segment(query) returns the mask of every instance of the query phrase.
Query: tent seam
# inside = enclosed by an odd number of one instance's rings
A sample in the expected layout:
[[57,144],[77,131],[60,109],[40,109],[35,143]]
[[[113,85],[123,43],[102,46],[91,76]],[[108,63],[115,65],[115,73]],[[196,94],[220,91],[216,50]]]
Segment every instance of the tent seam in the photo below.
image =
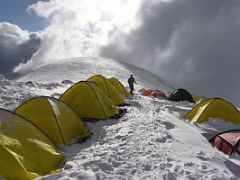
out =
[[54,110],[51,105],[48,99],[47,100],[47,101],[52,110],[52,112],[56,120],[59,130],[60,133],[63,140],[63,142],[66,146],[67,144],[64,138],[61,128],[60,124],[56,115],[55,114]]
[[87,85],[91,88],[94,93],[100,104],[106,119],[108,119],[106,113],[100,100],[97,94],[91,85],[89,83],[91,82],[86,82]]
[[103,79],[106,86],[109,98],[111,98],[109,88],[105,78],[104,77],[100,75],[101,78]]
[[[47,138],[54,144],[56,148],[60,148],[59,147],[47,134],[48,133],[46,133],[39,127],[33,122],[28,119],[24,116],[20,114],[19,114],[15,111],[20,108],[21,108],[21,106],[28,103],[30,101],[27,101],[21,104],[21,105],[14,110],[14,112],[6,110],[9,112],[14,114],[12,115],[17,115],[21,117],[25,120],[31,124],[44,134],[46,138]],[[41,98],[39,97],[35,97],[37,98],[32,98],[34,99]],[[2,109],[1,107],[0,109]]]

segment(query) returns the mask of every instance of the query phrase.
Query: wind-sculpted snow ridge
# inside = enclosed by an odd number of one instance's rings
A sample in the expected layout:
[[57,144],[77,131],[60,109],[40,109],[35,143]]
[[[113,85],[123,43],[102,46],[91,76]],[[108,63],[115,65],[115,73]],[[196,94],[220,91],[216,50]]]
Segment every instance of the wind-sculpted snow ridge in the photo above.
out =
[[18,72],[21,74],[16,77],[17,82],[18,81],[24,82],[29,81],[47,83],[51,82],[55,82],[59,83],[65,80],[70,80],[74,82],[77,82],[81,80],[85,80],[94,75],[100,74],[108,78],[113,76],[121,80],[124,85],[127,85],[127,80],[131,73],[139,83],[138,88],[144,87],[153,88],[160,88],[163,90],[170,91],[173,89],[158,77],[150,72],[143,69],[130,64],[124,63],[112,59],[100,58],[96,58],[92,57],[90,58],[82,58],[64,59],[54,63],[45,64],[34,68],[26,72]]
[[118,120],[114,120],[102,121],[94,123],[88,123],[94,135],[91,140],[79,145],[72,146],[66,154],[69,158],[69,160],[60,174],[47,176],[41,179],[52,179],[164,179],[168,180],[185,179],[220,179],[222,180],[237,179],[226,167],[224,163],[227,161],[227,157],[220,152],[214,149],[207,140],[201,135],[199,130],[194,126],[182,120],[179,114],[185,112],[194,105],[186,103],[180,104],[152,98],[137,95],[129,101],[131,105],[127,107],[127,114]]

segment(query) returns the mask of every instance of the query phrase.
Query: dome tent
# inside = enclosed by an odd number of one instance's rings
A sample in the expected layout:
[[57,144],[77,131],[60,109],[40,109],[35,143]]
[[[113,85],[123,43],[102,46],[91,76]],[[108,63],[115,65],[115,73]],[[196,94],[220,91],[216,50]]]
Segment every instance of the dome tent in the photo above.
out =
[[111,84],[121,93],[119,94],[123,94],[121,95],[128,97],[133,95],[129,93],[131,92],[128,92],[121,82],[116,78],[114,77],[112,77],[108,79]]
[[181,89],[176,89],[176,90],[172,92],[168,98],[168,100],[177,102],[182,101],[188,101],[192,103],[196,103],[195,102],[192,96],[187,90],[180,88]]
[[200,96],[196,96],[194,95],[192,96],[194,100],[196,103],[200,103],[208,99],[207,97]]
[[72,86],[66,91],[61,95],[60,100],[62,101],[71,107],[81,118],[97,120],[106,119],[117,117],[121,115],[120,109],[116,106],[112,100],[106,95],[98,85],[92,82],[86,81],[80,81]]
[[0,109],[0,158],[2,162],[0,165],[0,176],[4,177],[8,179],[32,179],[44,175],[48,174],[57,169],[61,167],[65,161],[65,156],[57,150],[56,145],[48,138],[44,132],[43,132],[31,122],[23,117],[19,115],[4,109]]
[[62,146],[64,147],[80,141],[89,137],[90,137],[90,133],[86,131],[84,123],[70,107],[65,104],[57,99],[50,97],[38,97],[30,100],[24,103],[15,110],[15,112],[30,120],[34,124],[45,132],[52,141],[60,147]]
[[235,124],[240,124],[240,113],[236,107],[229,102],[223,99],[219,98],[212,98],[206,100],[194,107],[191,111],[186,114],[186,119],[187,119],[192,122],[202,123],[207,121],[210,118],[216,118],[223,119],[227,121],[231,122]]
[[116,104],[115,105],[119,106],[126,105],[128,104],[121,95],[120,93],[104,76],[100,75],[96,75],[91,77],[86,81],[90,81],[96,83],[109,98],[113,100],[112,101]]
[[240,131],[239,129],[237,130],[232,130],[224,132],[220,132],[222,133],[216,135],[212,138],[209,140],[211,144],[215,147],[220,151],[221,151],[225,154],[229,155],[230,156],[234,154],[238,156],[238,159],[240,159]]
[[160,90],[146,89],[142,92],[142,95],[146,96],[155,97],[167,99],[167,98],[166,94],[162,91]]

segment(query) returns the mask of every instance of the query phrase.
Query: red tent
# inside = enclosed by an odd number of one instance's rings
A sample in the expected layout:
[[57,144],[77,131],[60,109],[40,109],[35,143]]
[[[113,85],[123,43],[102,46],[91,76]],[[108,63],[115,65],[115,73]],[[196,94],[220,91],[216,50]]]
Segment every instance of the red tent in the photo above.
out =
[[152,89],[146,89],[143,91],[143,95],[146,96],[150,96],[153,91]]
[[223,132],[215,136],[210,140],[211,144],[219,150],[226,154],[230,156],[234,153],[236,152],[237,153],[240,155],[240,130],[230,130],[232,131]]
[[167,97],[164,92],[163,92],[159,90],[154,90],[151,94],[151,96],[164,98],[168,98]]
[[144,91],[143,94],[145,96],[149,96],[161,98],[165,98],[166,100],[167,97],[164,92],[163,92],[159,90],[156,90],[148,89]]

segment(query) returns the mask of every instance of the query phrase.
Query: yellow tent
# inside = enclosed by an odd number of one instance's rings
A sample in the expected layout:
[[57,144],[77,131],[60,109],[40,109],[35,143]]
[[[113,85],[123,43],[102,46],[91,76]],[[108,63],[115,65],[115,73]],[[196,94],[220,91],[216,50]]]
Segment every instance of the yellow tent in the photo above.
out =
[[113,77],[112,77],[108,79],[109,81],[120,93],[121,94],[124,96],[128,96],[126,97],[132,96],[132,94],[126,90],[126,89],[123,85],[117,78]]
[[17,179],[21,180],[32,179],[37,177],[41,175],[45,175],[50,173],[55,170],[61,167],[65,161],[65,156],[59,152],[54,144],[50,140],[42,131],[29,121],[22,117],[12,112],[0,108],[0,172],[0,176],[9,179]]
[[49,137],[52,141],[60,147],[63,146],[67,146],[80,141],[90,136],[90,132],[86,132],[84,123],[71,108],[62,102],[57,99],[50,97],[38,97],[30,100],[24,103],[15,110],[15,112],[23,116],[28,119],[45,132]]
[[193,96],[195,95],[192,96],[194,100],[196,103],[200,103],[206,100],[207,99],[209,99],[207,97],[197,96]]
[[99,86],[92,82],[84,81],[80,81],[68,89],[60,98],[60,100],[69,105],[79,116],[83,118],[94,119],[106,119],[119,115],[119,108],[115,105],[113,101],[105,95]]
[[90,81],[96,83],[110,99],[112,99],[115,104],[115,105],[119,106],[123,105],[127,105],[127,103],[118,91],[108,80],[109,79],[107,79],[101,75],[96,75],[91,77],[86,81]]
[[204,101],[196,106],[189,112],[186,115],[186,117],[189,121],[194,122],[201,123],[205,122],[210,118],[217,118],[226,120],[236,124],[240,124],[240,113],[236,107],[227,101],[223,99],[219,98],[211,98],[213,99],[208,99]]

